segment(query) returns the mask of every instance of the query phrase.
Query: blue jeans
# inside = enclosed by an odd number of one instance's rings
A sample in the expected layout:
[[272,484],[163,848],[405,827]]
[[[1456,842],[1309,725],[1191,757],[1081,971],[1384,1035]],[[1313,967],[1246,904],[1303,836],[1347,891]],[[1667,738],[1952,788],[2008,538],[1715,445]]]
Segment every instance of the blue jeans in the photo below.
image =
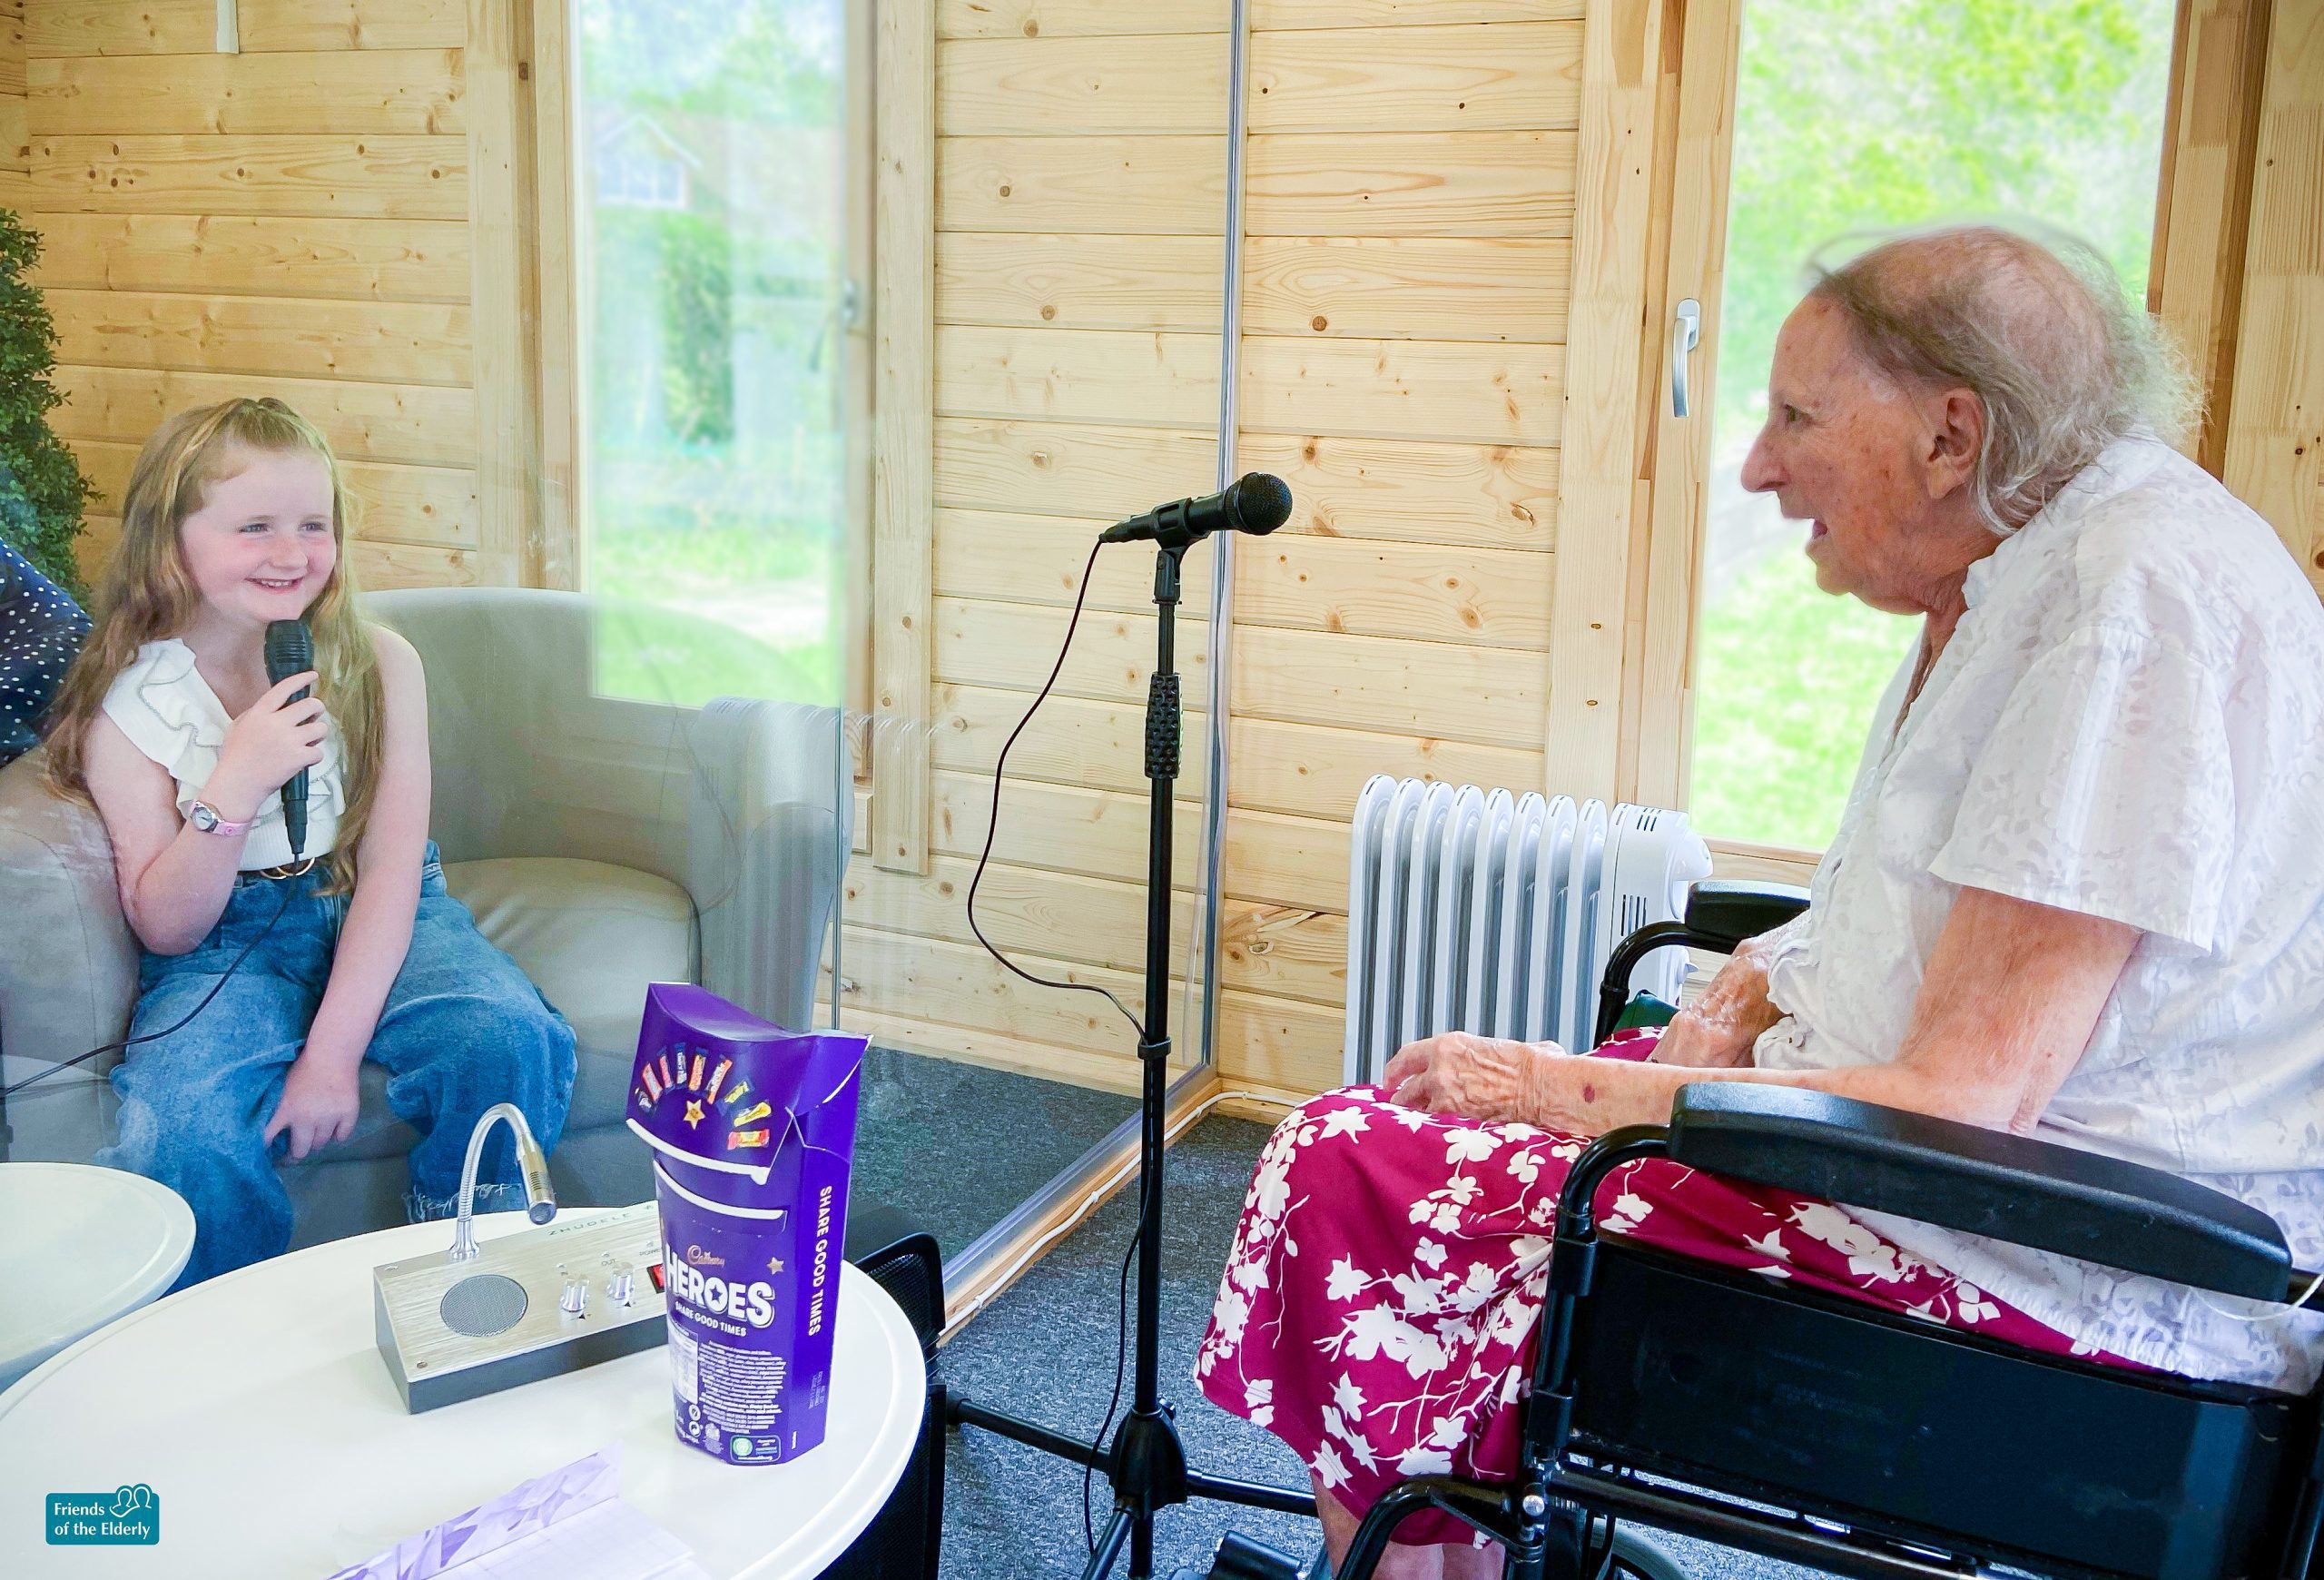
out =
[[[179,1032],[129,1048],[111,1077],[119,1100],[118,1141],[94,1160],[166,1183],[190,1203],[197,1228],[192,1254],[175,1289],[282,1253],[290,1240],[293,1210],[274,1163],[290,1146],[286,1131],[270,1148],[260,1141],[324,993],[349,898],[319,894],[328,875],[320,866],[293,879],[240,876],[212,933],[185,955],[144,954],[132,1036],[168,1028],[194,1010],[251,941],[265,934],[211,1002]],[[388,1105],[422,1138],[409,1153],[409,1215],[414,1222],[454,1212],[467,1146],[477,1120],[496,1102],[514,1101],[545,1150],[555,1146],[565,1124],[575,1075],[575,1032],[510,958],[481,937],[468,911],[446,893],[438,848],[428,844],[409,950],[390,988],[365,1057],[386,1067]],[[521,1179],[506,1127],[497,1127],[479,1161],[478,1205],[521,1200]]]

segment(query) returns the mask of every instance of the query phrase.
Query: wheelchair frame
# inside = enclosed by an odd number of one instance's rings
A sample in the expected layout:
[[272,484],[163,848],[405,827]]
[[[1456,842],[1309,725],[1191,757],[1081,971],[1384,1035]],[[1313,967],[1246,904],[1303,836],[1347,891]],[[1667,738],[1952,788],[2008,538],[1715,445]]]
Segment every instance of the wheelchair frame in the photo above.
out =
[[[1446,1512],[1504,1546],[1506,1580],[1595,1580],[1620,1519],[1866,1580],[1957,1580],[1999,1565],[2067,1580],[2310,1580],[2324,1511],[2324,1384],[2299,1397],[2042,1356],[1861,1305],[1600,1239],[1593,1197],[1614,1169],[1654,1157],[2231,1294],[2279,1302],[2319,1275],[2293,1269],[2278,1226],[2248,1205],[2175,1176],[2075,1150],[1784,1086],[1707,1081],[1681,1089],[1669,1126],[1627,1127],[1597,1139],[1575,1161],[1560,1199],[1543,1318],[1522,1410],[1519,1474],[1506,1486],[1435,1475],[1400,1482],[1373,1505],[1355,1531],[1338,1580],[1370,1580],[1396,1526],[1426,1507]],[[1657,1412],[1640,1404],[1716,1349],[1658,1330],[1625,1358],[1635,1334],[1593,1333],[1610,1273],[1650,1297],[1655,1281],[1688,1283],[1666,1308],[1716,1331],[1714,1344],[1731,1355],[1738,1310],[1780,1336],[1709,1379],[1710,1390],[1748,1391],[1769,1368],[1872,1452],[1935,1400],[1955,1436],[1977,1409],[2035,1400],[2093,1419],[2102,1450],[2044,1473],[2045,1440],[2000,1453],[2026,1483],[2001,1486],[1982,1465],[1946,1477],[1930,1498],[1904,1497],[1861,1453],[1818,1488],[1815,1476],[1755,1476],[1752,1456],[1781,1447],[1765,1410],[1728,1428],[1708,1464],[1693,1450],[1696,1392]],[[1805,908],[1800,891],[1707,883],[1690,902],[1687,920],[1640,930],[1619,948],[1603,983],[1598,1040],[1610,1032],[1634,963],[1675,942],[1726,950]],[[1898,1357],[1911,1356],[1945,1389],[1848,1421]],[[1835,1342],[1883,1353],[1868,1377],[1827,1362]],[[1665,1443],[1626,1444],[1624,1434],[1651,1416]],[[1583,1362],[1628,1375],[1594,1391]],[[2108,1479],[2124,1466],[2145,1480],[2128,1490]],[[1934,1524],[1921,1503],[1969,1526]]]

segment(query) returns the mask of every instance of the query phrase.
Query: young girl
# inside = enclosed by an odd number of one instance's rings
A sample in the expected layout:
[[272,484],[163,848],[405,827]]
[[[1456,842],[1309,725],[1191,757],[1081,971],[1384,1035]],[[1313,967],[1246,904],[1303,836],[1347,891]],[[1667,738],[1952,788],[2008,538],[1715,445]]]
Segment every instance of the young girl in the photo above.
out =
[[[575,1033],[446,890],[428,827],[430,780],[424,681],[419,657],[402,637],[361,620],[345,551],[346,507],[335,460],[320,432],[278,400],[240,399],[172,417],[143,447],[123,500],[123,537],[94,597],[95,627],[59,695],[50,744],[53,786],[95,805],[112,839],[123,911],[144,950],[132,1037],[169,1029],[220,990],[180,1031],[130,1047],[111,1078],[120,1099],[118,1143],[95,1160],[166,1182],[192,1207],[197,1240],[177,1288],[284,1251],[293,1222],[274,1156],[300,1160],[356,1130],[361,1061],[386,1066],[388,1105],[421,1135],[409,1158],[412,1220],[450,1214],[472,1126],[496,1101],[515,1101],[546,1149],[560,1136],[573,1084]],[[302,617],[312,632],[316,670],[270,683],[262,642],[269,623]],[[487,1208],[520,1187],[509,1137],[494,1132],[477,1198]],[[304,852],[291,851],[279,788],[302,767],[310,777]]]

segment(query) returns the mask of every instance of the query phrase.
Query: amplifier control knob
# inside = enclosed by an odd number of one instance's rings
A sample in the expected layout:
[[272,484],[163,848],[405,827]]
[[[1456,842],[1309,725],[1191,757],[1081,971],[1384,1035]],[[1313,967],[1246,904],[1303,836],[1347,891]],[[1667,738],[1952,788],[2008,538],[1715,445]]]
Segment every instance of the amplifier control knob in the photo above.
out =
[[580,1278],[566,1278],[559,1303],[561,1311],[576,1316],[585,1314],[587,1306],[588,1289],[586,1279]]
[[625,1267],[612,1274],[607,1281],[607,1295],[609,1299],[617,1305],[625,1306],[632,1304],[634,1297],[634,1271]]

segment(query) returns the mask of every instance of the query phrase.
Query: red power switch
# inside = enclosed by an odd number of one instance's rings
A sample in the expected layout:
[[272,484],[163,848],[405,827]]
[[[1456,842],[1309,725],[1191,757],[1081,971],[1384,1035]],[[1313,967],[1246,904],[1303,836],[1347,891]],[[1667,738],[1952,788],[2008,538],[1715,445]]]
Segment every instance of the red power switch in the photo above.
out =
[[648,1273],[655,1292],[665,1292],[664,1266],[661,1262],[649,1264]]

